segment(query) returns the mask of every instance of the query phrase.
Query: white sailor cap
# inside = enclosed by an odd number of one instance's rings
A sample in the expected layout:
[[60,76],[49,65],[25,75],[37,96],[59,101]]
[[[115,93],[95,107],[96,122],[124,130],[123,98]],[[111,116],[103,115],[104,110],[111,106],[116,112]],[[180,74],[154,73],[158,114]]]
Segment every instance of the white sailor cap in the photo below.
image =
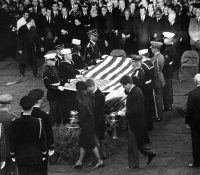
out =
[[61,54],[63,55],[67,54],[71,54],[71,49],[68,48],[66,49],[61,50]]
[[44,59],[51,60],[55,59],[56,53],[50,53],[43,56],[46,58]]
[[197,80],[195,81],[200,82],[200,74],[196,74],[194,78],[194,80]]
[[170,32],[163,32],[164,37],[167,38],[173,38],[175,34]]
[[143,55],[147,53],[148,53],[148,49],[143,49],[138,51],[139,55]]
[[72,42],[72,44],[76,45],[80,45],[81,43],[81,41],[77,39],[73,39]]

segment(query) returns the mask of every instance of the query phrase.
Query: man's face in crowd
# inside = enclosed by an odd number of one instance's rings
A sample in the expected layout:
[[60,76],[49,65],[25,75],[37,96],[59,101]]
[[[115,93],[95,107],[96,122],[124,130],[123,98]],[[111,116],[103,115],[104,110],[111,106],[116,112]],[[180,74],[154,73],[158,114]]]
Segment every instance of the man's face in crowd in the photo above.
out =
[[58,5],[57,4],[53,4],[52,9],[53,7],[53,11],[57,11],[58,9]]
[[119,5],[120,9],[122,9],[126,6],[125,5],[124,1],[119,1]]
[[7,4],[3,4],[2,7],[4,9],[7,11],[9,10],[8,7],[8,5]]
[[47,14],[48,17],[51,17],[51,10],[48,9],[46,14]]
[[153,4],[149,4],[148,7],[148,11],[151,12],[155,9],[153,9]]
[[112,9],[113,5],[111,4],[107,4],[107,9],[110,10]]
[[88,92],[92,92],[90,93],[94,92],[95,88],[95,86],[90,86],[92,87],[88,87],[87,91],[88,89]]
[[36,6],[38,5],[38,0],[33,0],[33,5]]
[[67,14],[67,9],[66,8],[62,8],[62,13],[65,17]]
[[176,17],[176,14],[174,12],[170,12],[172,13],[169,13],[168,18],[169,22],[174,22]]
[[46,10],[47,9],[43,8],[41,10],[42,15],[45,16],[46,14]]
[[25,13],[24,16],[25,20],[26,19],[29,17],[29,13]]
[[140,15],[143,16],[144,16],[146,12],[145,8],[141,8],[143,9],[140,9]]
[[106,8],[102,8],[101,11],[102,15],[105,16],[107,12],[107,9]]
[[87,12],[88,8],[89,7],[82,7],[83,12]]
[[25,0],[24,2],[25,4],[29,4],[31,2],[29,0]]
[[135,3],[131,3],[130,6],[131,11],[134,11],[135,9]]
[[78,11],[78,4],[74,4],[73,9],[75,10],[73,11]]
[[200,16],[200,8],[196,8],[195,13],[195,15],[198,19]]
[[130,84],[128,82],[126,85],[122,85],[125,91],[128,92],[129,92],[130,88]]
[[157,7],[161,7],[161,9],[164,5],[164,1],[162,0],[157,0]]
[[116,8],[118,5],[118,0],[114,0],[114,1],[113,3]]
[[155,14],[156,18],[160,19],[159,18],[163,15],[159,12],[161,11],[156,11]]
[[73,4],[75,3],[75,0],[70,0],[70,3]]
[[125,13],[124,14],[126,18],[129,18],[130,15],[129,11],[125,11]]
[[164,7],[164,14],[167,15],[168,15],[168,7]]

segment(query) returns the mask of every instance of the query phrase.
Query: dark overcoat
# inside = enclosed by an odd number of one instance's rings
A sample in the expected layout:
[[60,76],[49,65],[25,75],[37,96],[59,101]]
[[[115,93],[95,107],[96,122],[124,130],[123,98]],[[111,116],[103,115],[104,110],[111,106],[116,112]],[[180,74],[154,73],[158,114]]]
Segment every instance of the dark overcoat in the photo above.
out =
[[[23,25],[19,30],[17,39],[17,56],[16,58],[20,63],[29,65],[31,66],[36,60],[36,45],[38,45],[38,48],[42,48],[42,46],[40,42],[39,38],[36,32],[36,28],[35,27],[31,27],[30,30],[28,29],[27,25]],[[18,54],[20,53],[18,51],[22,51],[22,54]]]
[[146,144],[150,142],[146,124],[146,119],[144,109],[144,99],[142,91],[138,88],[139,87],[134,86],[129,93],[127,97],[126,103],[127,109],[126,116],[128,120],[130,127],[135,136],[140,144]]

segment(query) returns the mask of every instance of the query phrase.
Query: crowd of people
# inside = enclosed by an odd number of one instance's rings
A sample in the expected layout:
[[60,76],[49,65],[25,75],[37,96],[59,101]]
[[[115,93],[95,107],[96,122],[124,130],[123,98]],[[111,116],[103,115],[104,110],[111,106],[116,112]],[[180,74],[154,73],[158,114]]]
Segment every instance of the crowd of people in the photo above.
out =
[[[46,57],[42,77],[44,84],[47,89],[47,98],[50,108],[50,114],[45,113],[40,108],[44,93],[41,89],[35,89],[19,101],[23,110],[20,119],[8,112],[12,96],[8,95],[0,96],[0,123],[4,124],[0,128],[1,144],[1,150],[5,150],[6,142],[6,155],[0,156],[1,168],[5,171],[15,172],[15,161],[20,175],[29,172],[36,174],[47,174],[48,159],[54,152],[54,143],[52,126],[56,124],[65,124],[70,122],[70,110],[79,110],[79,126],[82,128],[79,141],[80,151],[80,157],[73,168],[81,168],[86,149],[91,149],[97,160],[93,161],[88,165],[97,168],[104,166],[103,159],[107,158],[104,148],[105,116],[104,110],[105,98],[103,94],[96,86],[94,81],[89,79],[85,82],[80,81],[76,83],[76,91],[65,90],[66,85],[74,81],[79,74],[102,61],[101,55],[108,54],[115,49],[125,50],[127,57],[132,58],[133,72],[131,76],[124,76],[120,81],[127,95],[126,112],[120,111],[118,115],[127,116],[129,127],[128,168],[139,168],[138,149],[148,158],[148,165],[156,155],[155,151],[150,148],[148,132],[153,130],[153,121],[162,122],[164,110],[172,110],[173,98],[173,71],[180,67],[182,53],[187,50],[195,50],[200,54],[200,22],[200,6],[197,1],[161,0],[151,1],[143,0],[139,1],[127,0],[99,1],[93,0],[84,2],[77,0],[64,1],[58,0],[49,1],[37,0],[30,1],[8,0],[1,2],[0,15],[0,43],[1,61],[10,55],[19,62],[20,76],[24,77],[27,65],[31,68],[35,77],[40,78],[37,67],[37,57]],[[120,52],[116,52],[111,56],[122,56]],[[195,165],[200,165],[199,159]]]

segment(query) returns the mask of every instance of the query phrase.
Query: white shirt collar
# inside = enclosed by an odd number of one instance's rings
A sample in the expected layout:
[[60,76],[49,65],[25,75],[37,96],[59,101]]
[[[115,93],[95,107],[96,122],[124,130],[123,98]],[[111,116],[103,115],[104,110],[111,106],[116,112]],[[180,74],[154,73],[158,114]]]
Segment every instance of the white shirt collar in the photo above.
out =
[[95,93],[97,91],[97,87],[94,88],[96,89],[92,92]]
[[130,87],[129,94],[131,91],[135,86],[134,84],[131,89]]

